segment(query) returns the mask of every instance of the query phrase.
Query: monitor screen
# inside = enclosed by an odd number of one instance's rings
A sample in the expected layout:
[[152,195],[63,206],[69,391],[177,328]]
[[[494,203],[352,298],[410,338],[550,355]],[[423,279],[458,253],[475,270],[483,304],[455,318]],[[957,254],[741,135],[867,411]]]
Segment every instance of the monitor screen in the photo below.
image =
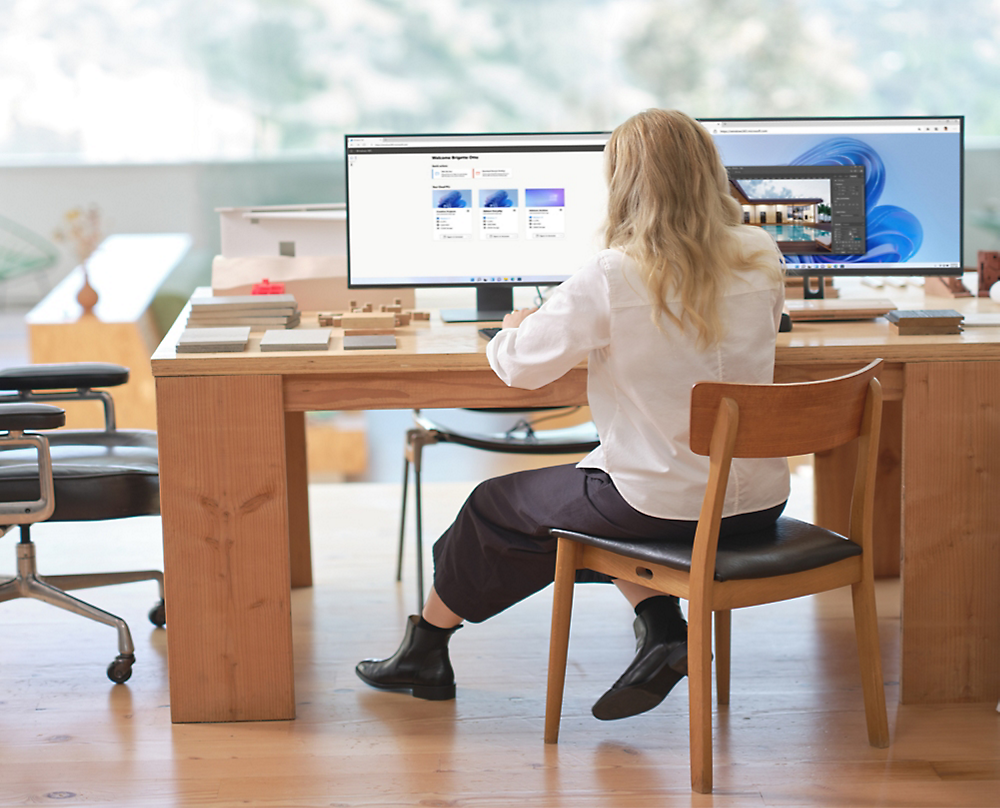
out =
[[[602,151],[609,133],[425,135],[346,135],[349,287],[475,286],[479,291],[479,311],[449,312],[449,319],[497,319],[511,307],[511,288],[516,285],[548,285],[563,281],[603,245],[606,200]],[[956,275],[962,271],[963,118],[951,117],[728,119],[703,119],[727,166],[732,193],[742,205],[744,223],[767,229],[780,247],[790,273],[805,275]]]
[[346,135],[348,230],[348,284],[353,288],[380,286],[475,286],[479,291],[479,311],[445,313],[449,319],[496,319],[511,308],[511,291],[514,285],[550,285],[563,281],[601,247],[606,206],[603,152],[608,133],[542,134],[412,135]]
[[780,246],[789,273],[837,275],[956,275],[962,273],[963,117],[899,118],[702,119],[718,148],[729,173],[731,190],[743,208],[744,222],[765,228]]

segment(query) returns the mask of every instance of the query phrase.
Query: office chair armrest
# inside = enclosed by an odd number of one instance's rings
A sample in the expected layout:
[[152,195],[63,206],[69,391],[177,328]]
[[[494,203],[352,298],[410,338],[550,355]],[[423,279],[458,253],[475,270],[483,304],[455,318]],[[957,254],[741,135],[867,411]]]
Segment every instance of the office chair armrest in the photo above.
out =
[[59,364],[40,364],[0,369],[0,390],[25,393],[40,390],[66,390],[71,389],[119,386],[127,382],[129,377],[129,369],[119,365],[107,363],[63,363]]
[[0,429],[6,434],[0,434],[0,451],[32,448],[36,451],[39,481],[39,496],[38,500],[24,501],[0,502],[0,535],[7,532],[12,525],[22,525],[47,520],[52,514],[55,508],[53,473],[48,441],[40,434],[23,434],[26,429],[54,429],[65,425],[65,412],[60,408],[44,404],[24,403],[0,404]]
[[5,395],[0,394],[0,402],[97,400],[102,402],[105,416],[105,430],[110,432],[116,430],[116,418],[113,398],[107,391],[91,389],[120,386],[129,380],[129,368],[109,363],[63,363],[59,364],[42,364],[0,369],[0,391],[12,391]]
[[[5,403],[0,405],[0,431],[11,433],[19,433],[25,430],[39,430],[59,428],[65,424],[65,410],[51,405],[30,403]],[[5,436],[0,436],[0,440],[4,440]]]

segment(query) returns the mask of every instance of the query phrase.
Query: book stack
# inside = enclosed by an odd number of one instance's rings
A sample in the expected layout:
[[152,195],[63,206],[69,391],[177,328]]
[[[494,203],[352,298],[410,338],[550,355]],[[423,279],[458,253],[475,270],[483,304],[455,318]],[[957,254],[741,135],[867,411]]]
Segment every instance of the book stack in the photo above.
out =
[[300,321],[300,314],[294,296],[289,294],[275,294],[271,295],[252,295],[193,298],[187,324],[189,328],[247,326],[253,328],[294,328]]
[[884,315],[897,329],[900,335],[916,335],[957,334],[962,332],[963,315],[957,311],[948,309],[946,310],[896,310],[888,312]]

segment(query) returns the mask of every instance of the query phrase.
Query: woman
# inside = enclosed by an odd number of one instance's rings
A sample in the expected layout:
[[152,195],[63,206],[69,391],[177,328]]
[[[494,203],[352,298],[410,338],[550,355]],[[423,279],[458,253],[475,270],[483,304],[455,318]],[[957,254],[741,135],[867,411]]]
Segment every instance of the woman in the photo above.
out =
[[[435,577],[421,616],[410,616],[401,648],[386,660],[365,660],[356,667],[361,679],[376,688],[406,691],[424,699],[451,699],[456,691],[447,642],[463,621],[482,622],[553,581],[556,543],[547,533],[550,526],[636,541],[692,540],[708,473],[708,460],[689,451],[688,433],[690,389],[699,380],[768,384],[772,381],[775,341],[784,296],[780,254],[764,230],[742,224],[742,210],[730,194],[727,174],[710,136],[698,122],[677,111],[647,110],[615,129],[605,149],[609,196],[606,248],[587,263],[539,309],[511,312],[486,350],[490,365],[506,385],[534,390],[562,376],[585,358],[588,362],[588,399],[602,444],[579,464],[525,471],[485,481],[472,493],[452,525],[434,545]],[[594,705],[593,714],[604,721],[641,713],[657,705],[686,672],[686,625],[677,599],[627,582],[615,582],[636,611],[637,654],[622,676]],[[752,531],[775,522],[788,496],[788,467],[783,459],[735,460],[723,513],[722,534]]]

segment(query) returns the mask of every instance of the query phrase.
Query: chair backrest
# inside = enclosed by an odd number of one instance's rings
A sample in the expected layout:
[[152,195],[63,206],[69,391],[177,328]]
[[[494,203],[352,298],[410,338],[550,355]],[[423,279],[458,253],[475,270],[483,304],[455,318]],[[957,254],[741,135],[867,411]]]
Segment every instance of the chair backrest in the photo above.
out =
[[832,379],[801,383],[764,385],[699,382],[692,389],[690,424],[690,444],[693,452],[703,455],[710,455],[711,441],[722,401],[727,398],[735,403],[739,413],[739,424],[732,453],[732,457],[777,457],[812,454],[846,444],[861,434],[870,382],[874,379],[883,360],[876,360],[856,372]]
[[707,589],[713,580],[722,511],[733,457],[789,457],[827,450],[860,438],[851,505],[849,536],[863,547],[866,565],[871,563],[873,497],[881,414],[881,389],[876,376],[883,360],[876,360],[856,372],[828,380],[791,384],[761,385],[698,383],[693,387],[690,422],[692,451],[710,457],[709,477],[696,531],[692,561],[692,591]]

